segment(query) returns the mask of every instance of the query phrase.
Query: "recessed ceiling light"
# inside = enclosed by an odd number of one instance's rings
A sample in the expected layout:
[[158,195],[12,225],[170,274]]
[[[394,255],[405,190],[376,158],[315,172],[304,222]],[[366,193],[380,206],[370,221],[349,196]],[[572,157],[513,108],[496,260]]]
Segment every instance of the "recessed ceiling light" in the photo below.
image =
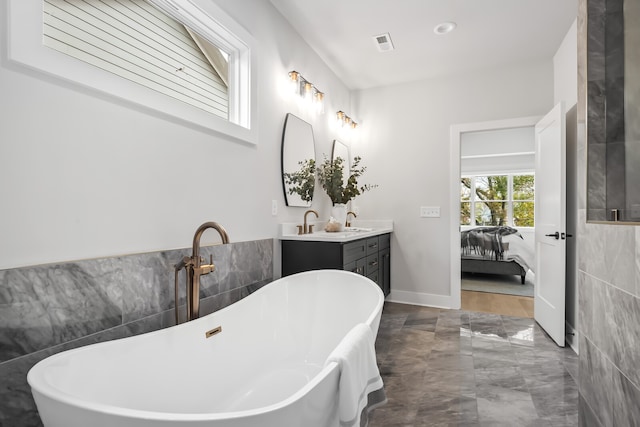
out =
[[433,30],[435,34],[440,35],[446,34],[454,30],[457,26],[458,25],[454,22],[444,22],[435,26]]

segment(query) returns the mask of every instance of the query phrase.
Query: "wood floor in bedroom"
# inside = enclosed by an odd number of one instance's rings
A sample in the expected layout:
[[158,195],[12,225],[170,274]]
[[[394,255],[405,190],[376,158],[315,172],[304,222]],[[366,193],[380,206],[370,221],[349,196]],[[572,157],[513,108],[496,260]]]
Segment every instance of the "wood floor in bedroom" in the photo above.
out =
[[475,291],[462,291],[461,292],[461,310],[498,314],[517,317],[534,318],[534,302],[532,297],[527,297]]

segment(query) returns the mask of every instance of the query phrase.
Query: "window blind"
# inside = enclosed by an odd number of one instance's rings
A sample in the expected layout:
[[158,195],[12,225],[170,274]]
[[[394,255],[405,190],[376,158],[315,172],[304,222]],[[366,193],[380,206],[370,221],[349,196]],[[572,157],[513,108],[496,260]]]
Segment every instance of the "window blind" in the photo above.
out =
[[[44,0],[43,17],[43,41],[45,45],[122,77],[228,120],[228,87],[198,45],[204,42],[200,36],[196,42],[184,26],[143,0]],[[218,49],[205,40],[206,51]]]

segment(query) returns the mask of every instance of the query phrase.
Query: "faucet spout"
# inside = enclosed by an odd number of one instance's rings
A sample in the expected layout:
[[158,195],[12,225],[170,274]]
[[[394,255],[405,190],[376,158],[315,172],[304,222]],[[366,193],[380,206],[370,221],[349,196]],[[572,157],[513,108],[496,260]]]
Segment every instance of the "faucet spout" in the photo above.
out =
[[[229,244],[229,239],[228,234],[224,228],[216,222],[211,221],[203,224],[199,226],[194,235],[192,249],[192,253],[193,257],[199,257],[200,245],[201,236],[206,230],[211,228],[216,230],[220,236],[223,244]],[[198,263],[200,261],[195,261]]]
[[303,230],[303,234],[308,234],[312,233],[313,227],[313,225],[308,225],[307,220],[307,216],[310,212],[316,215],[316,218],[319,218],[319,215],[317,211],[310,209],[305,212],[304,217]]
[[351,214],[355,218],[357,217],[356,213],[352,212],[353,211],[348,211],[346,216],[345,227],[351,227],[351,222],[349,220],[349,215]]
[[207,222],[198,227],[193,238],[192,253],[191,257],[185,257],[175,266],[176,272],[176,300],[175,304],[176,314],[176,324],[179,323],[178,304],[178,288],[177,271],[186,267],[187,279],[187,290],[186,294],[187,302],[187,321],[199,318],[199,301],[200,277],[215,271],[215,266],[211,254],[209,264],[202,264],[205,260],[200,255],[200,241],[202,236],[205,231],[211,228],[216,230],[220,236],[222,244],[229,244],[229,239],[228,234],[222,226],[215,222]]

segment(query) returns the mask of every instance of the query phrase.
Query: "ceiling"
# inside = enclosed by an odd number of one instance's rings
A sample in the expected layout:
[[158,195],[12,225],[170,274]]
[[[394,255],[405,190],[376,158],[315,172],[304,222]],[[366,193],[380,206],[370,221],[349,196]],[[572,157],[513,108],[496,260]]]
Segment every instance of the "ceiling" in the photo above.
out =
[[[274,5],[343,82],[353,90],[389,85],[517,63],[526,63],[552,58],[577,15],[577,0],[306,0],[270,0]],[[379,52],[373,37],[384,33],[390,33],[395,51]],[[454,31],[445,35],[436,35],[433,30],[436,25],[446,21],[454,21],[458,25]]]

